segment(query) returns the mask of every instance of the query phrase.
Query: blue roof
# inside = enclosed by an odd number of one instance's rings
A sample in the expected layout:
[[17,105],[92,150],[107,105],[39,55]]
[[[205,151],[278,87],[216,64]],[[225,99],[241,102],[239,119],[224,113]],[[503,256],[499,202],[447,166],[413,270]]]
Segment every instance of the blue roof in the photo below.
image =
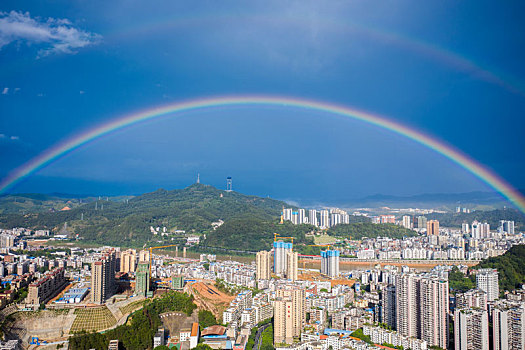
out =
[[349,335],[354,332],[345,330],[338,329],[325,328],[324,333],[325,335],[329,335],[334,333],[343,334],[347,334]]

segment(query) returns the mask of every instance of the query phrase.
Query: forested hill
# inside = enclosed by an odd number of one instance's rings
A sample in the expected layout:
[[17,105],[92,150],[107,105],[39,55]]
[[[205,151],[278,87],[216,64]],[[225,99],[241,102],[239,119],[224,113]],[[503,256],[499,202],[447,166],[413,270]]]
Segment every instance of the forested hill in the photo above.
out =
[[[225,221],[233,219],[249,217],[264,220],[277,220],[285,203],[281,201],[219,190],[211,186],[200,184],[195,184],[186,188],[177,190],[165,190],[161,189],[154,192],[141,195],[124,202],[98,201],[83,205],[68,211],[37,213],[23,215],[17,214],[0,214],[0,226],[4,228],[21,227],[52,229],[56,233],[60,231],[78,234],[85,239],[107,244],[142,244],[151,239],[150,226],[164,226],[169,230],[180,230],[202,232],[211,229],[211,223],[221,219]],[[67,228],[63,227],[67,221]]]

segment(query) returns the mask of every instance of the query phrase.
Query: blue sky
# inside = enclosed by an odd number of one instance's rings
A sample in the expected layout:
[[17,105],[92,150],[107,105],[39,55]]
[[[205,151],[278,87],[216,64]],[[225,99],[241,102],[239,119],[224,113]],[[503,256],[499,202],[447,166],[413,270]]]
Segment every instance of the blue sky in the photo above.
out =
[[[70,1],[1,1],[0,9],[0,178],[55,144],[82,131],[137,110],[188,99],[219,95],[263,94],[289,96],[333,102],[388,116],[432,135],[460,149],[519,188],[525,188],[524,138],[525,86],[525,3],[516,0],[501,4],[485,1],[344,1],[323,2],[309,1],[191,1]],[[345,120],[321,113],[284,108],[236,107],[185,113],[176,117],[159,119],[118,131],[65,156],[17,184],[11,192],[56,192],[109,194],[135,194],[160,188],[180,188],[192,183],[199,172],[203,182],[223,188],[226,176],[233,176],[235,189],[247,193],[297,200],[341,201],[378,193],[400,195],[443,192],[447,193],[490,190],[485,184],[440,155],[398,135],[355,121]]]

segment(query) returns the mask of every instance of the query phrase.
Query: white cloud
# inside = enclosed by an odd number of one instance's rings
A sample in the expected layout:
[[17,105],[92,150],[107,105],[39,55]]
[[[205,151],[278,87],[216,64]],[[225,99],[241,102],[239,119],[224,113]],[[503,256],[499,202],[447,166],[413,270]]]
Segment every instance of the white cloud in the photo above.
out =
[[8,94],[9,90],[9,88],[7,87],[5,87],[2,92],[3,96],[4,95]]
[[13,140],[19,140],[19,136],[11,136],[10,139]]
[[83,95],[81,94],[85,94],[85,91],[81,90],[80,89],[79,94]]
[[78,49],[97,42],[101,37],[97,34],[87,32],[73,27],[72,23],[66,19],[56,19],[52,18],[44,19],[37,17],[32,18],[28,12],[24,13],[15,11],[8,12],[0,12],[0,49],[4,46],[17,41],[24,42],[31,44],[40,44],[45,47],[38,51],[38,56],[46,56],[51,54],[60,53],[73,54]]

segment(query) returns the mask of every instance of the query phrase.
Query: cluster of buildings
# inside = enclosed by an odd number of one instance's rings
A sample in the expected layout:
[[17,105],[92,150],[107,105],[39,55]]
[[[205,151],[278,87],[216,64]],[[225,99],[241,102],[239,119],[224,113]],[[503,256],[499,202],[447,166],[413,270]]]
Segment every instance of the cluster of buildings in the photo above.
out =
[[305,224],[309,224],[320,228],[321,229],[326,229],[341,224],[349,224],[350,220],[349,214],[345,211],[337,208],[331,209],[324,209],[319,211],[315,209],[301,209],[283,208],[281,219],[284,221],[289,221],[296,225]]

